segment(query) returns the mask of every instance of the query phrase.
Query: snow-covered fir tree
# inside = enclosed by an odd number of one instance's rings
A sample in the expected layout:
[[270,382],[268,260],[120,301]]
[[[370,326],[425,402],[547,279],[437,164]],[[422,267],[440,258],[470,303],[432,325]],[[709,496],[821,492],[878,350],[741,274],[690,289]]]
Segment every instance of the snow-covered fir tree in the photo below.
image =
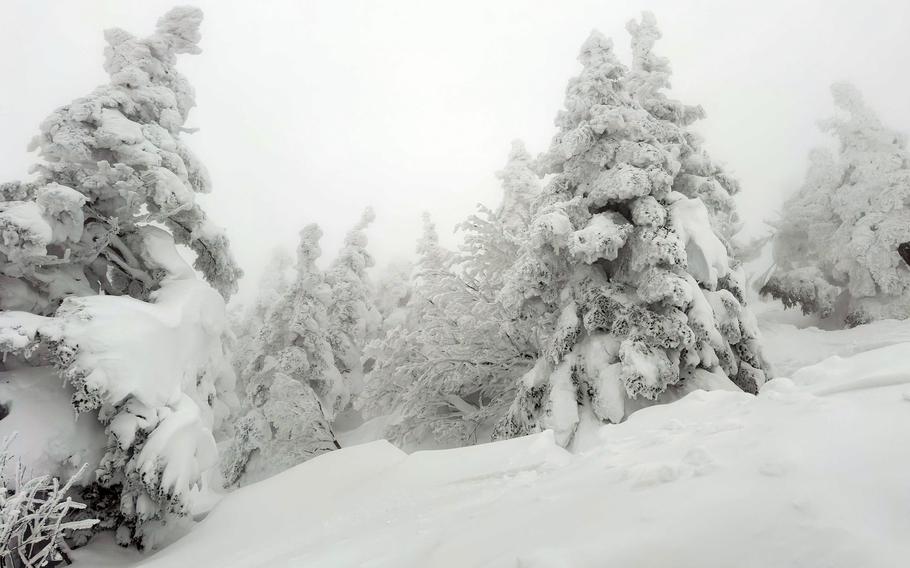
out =
[[825,278],[822,267],[830,268],[835,253],[829,245],[839,224],[831,202],[833,191],[840,182],[842,174],[835,158],[828,149],[818,148],[811,151],[805,181],[798,191],[784,203],[784,210],[788,214],[773,223],[774,232],[772,242],[774,264],[760,291],[781,300],[786,307],[800,307],[805,314],[816,314],[825,319],[833,314],[840,290]]
[[368,341],[374,338],[381,318],[375,307],[372,286],[367,269],[373,266],[374,260],[366,248],[367,242],[366,230],[375,218],[372,208],[367,208],[356,225],[346,235],[343,246],[327,271],[326,280],[331,289],[332,298],[329,308],[329,340],[332,346],[337,368],[342,374],[351,392],[358,393],[363,389],[363,351]]
[[531,220],[531,204],[540,192],[539,178],[533,168],[533,159],[521,140],[513,140],[505,167],[495,174],[500,181],[503,191],[502,200],[496,212],[497,216],[511,233],[516,234],[526,230]]
[[440,294],[444,287],[440,284],[450,273],[452,254],[441,247],[436,229],[428,213],[423,213],[422,233],[417,243],[417,260],[413,273],[409,300],[397,323],[367,345],[364,355],[373,362],[363,388],[356,404],[367,417],[376,417],[397,412],[407,391],[420,377],[420,363],[429,360],[425,352],[425,327],[423,323],[434,306],[432,299]]
[[[193,89],[175,67],[177,54],[198,52],[200,10],[178,7],[159,20],[156,34],[141,40],[118,28],[106,31],[105,69],[111,77],[111,82],[57,110],[41,123],[41,132],[30,144],[42,157],[34,168],[38,175],[33,181],[2,184],[0,194],[5,202],[1,225],[4,235],[3,253],[16,268],[4,268],[4,288],[4,309],[24,309],[43,314],[51,314],[64,296],[97,294],[128,295],[144,300],[166,274],[152,259],[142,236],[154,222],[167,227],[178,244],[188,245],[197,255],[195,267],[226,297],[235,291],[239,270],[230,255],[224,233],[210,223],[193,195],[211,191],[208,173],[180,136],[190,109],[194,106]],[[36,231],[30,220],[42,216],[56,220],[60,228],[50,236]],[[67,249],[67,256],[45,252],[46,247]]]
[[634,53],[631,71],[617,60],[610,40],[594,31],[580,50],[581,74],[569,82],[564,109],[556,116],[558,131],[548,152],[538,158],[541,173],[552,174],[534,209],[531,231],[523,253],[511,272],[499,298],[517,315],[534,314],[544,341],[535,365],[521,380],[518,393],[505,418],[498,425],[496,435],[506,438],[552,427],[560,444],[569,445],[581,426],[619,421],[640,406],[672,399],[693,388],[736,388],[755,393],[767,378],[759,347],[757,326],[744,301],[740,271],[723,240],[736,227],[730,197],[739,187],[711,160],[687,126],[704,112],[667,97],[669,65],[651,52],[658,35],[652,16],[646,14],[641,21],[628,24]]
[[331,293],[316,262],[321,253],[319,242],[323,231],[313,223],[301,231],[297,255],[296,280],[271,307],[259,332],[256,358],[245,368],[247,405],[251,410],[235,425],[235,437],[221,463],[226,483],[248,483],[268,477],[322,453],[338,448],[331,425],[334,414],[349,403],[350,391],[337,368],[328,338],[329,322],[327,314]]
[[[240,271],[232,259],[225,234],[208,220],[195,195],[210,192],[209,175],[182,138],[188,114],[194,104],[193,89],[175,67],[179,53],[199,53],[201,11],[186,7],[172,10],[159,19],[155,33],[141,40],[118,28],[106,31],[105,67],[111,82],[56,110],[44,121],[32,147],[40,153],[33,180],[0,185],[0,351],[5,355],[0,366],[56,364],[66,382],[59,392],[70,397],[76,411],[101,421],[104,453],[82,495],[90,510],[101,519],[100,528],[116,528],[119,543],[154,544],[158,529],[187,512],[190,491],[204,484],[204,473],[217,462],[213,432],[233,402],[234,377],[225,343],[227,326],[223,300],[235,290]],[[177,253],[177,245],[188,245],[196,255],[195,266],[209,284],[203,283]],[[69,448],[71,462],[85,455],[79,448]]]
[[413,262],[405,261],[395,261],[388,264],[378,278],[375,286],[374,303],[379,315],[379,326],[378,335],[382,335],[398,325],[407,317],[407,308],[413,292],[412,285],[412,274],[414,270]]
[[495,211],[482,205],[478,205],[478,211],[457,227],[465,237],[460,255],[456,260],[458,271],[472,287],[487,295],[496,293],[503,285],[503,277],[516,260],[530,224],[531,204],[540,193],[539,180],[532,168],[532,158],[521,141],[515,140],[512,144],[505,168],[496,174],[500,180],[503,191],[501,203]]
[[832,86],[832,95],[843,116],[821,123],[824,129],[833,133],[841,144],[837,158],[823,150],[812,151],[806,183],[784,206],[773,243],[775,268],[761,291],[781,300],[788,307],[797,305],[806,313],[835,318],[850,327],[877,319],[910,317],[910,198],[910,160],[904,135],[887,128],[864,101],[859,91],[849,83],[837,83]]
[[429,216],[424,217],[424,232],[418,244],[418,260],[412,300],[402,323],[370,346],[369,353],[377,360],[368,380],[365,395],[367,410],[375,414],[394,410],[396,414],[387,434],[399,443],[416,446],[429,441],[446,445],[462,445],[488,440],[492,424],[502,416],[515,394],[515,381],[528,367],[534,352],[529,319],[508,317],[497,300],[503,277],[515,260],[527,224],[531,202],[539,190],[537,180],[530,167],[531,160],[522,143],[515,142],[506,167],[499,175],[504,191],[502,203],[495,211],[482,207],[459,227],[464,233],[464,244],[458,254],[449,253],[439,245],[438,236]]
[[263,350],[261,331],[270,312],[286,293],[294,280],[294,258],[282,247],[277,247],[272,252],[269,260],[258,282],[257,295],[253,302],[239,313],[235,312],[231,315],[238,318],[232,327],[236,337],[234,353],[235,357],[235,367],[238,373],[237,389],[239,393],[246,393],[245,379],[251,375],[247,368]]

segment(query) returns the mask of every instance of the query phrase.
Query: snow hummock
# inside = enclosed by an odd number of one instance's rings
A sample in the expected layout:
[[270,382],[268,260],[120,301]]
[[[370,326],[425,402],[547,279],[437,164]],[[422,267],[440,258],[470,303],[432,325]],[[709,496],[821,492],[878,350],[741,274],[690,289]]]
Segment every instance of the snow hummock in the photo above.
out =
[[168,511],[194,511],[193,493],[206,490],[205,479],[219,462],[213,432],[236,404],[233,372],[225,340],[229,329],[222,296],[201,279],[179,257],[167,232],[146,226],[142,251],[167,273],[160,288],[152,293],[149,302],[125,296],[101,295],[66,298],[53,317],[41,317],[26,312],[0,311],[0,351],[28,354],[42,347],[54,351],[59,370],[18,368],[0,374],[0,404],[11,400],[9,417],[0,421],[0,439],[17,430],[28,443],[26,448],[13,447],[31,472],[61,474],[61,469],[89,464],[89,473],[80,482],[101,481],[122,488],[121,511],[149,519]]
[[[766,383],[757,396],[728,390],[696,391],[674,403],[641,409],[622,423],[598,428],[595,443],[574,455],[559,447],[552,432],[466,448],[405,454],[382,440],[326,454],[227,496],[189,536],[140,563],[145,568],[197,566],[244,567],[475,567],[596,568],[612,566],[696,568],[825,566],[832,567],[881,567],[902,565],[910,555],[910,485],[906,481],[910,449],[910,341],[875,346],[858,354],[814,360],[824,350],[812,345],[817,332],[793,328],[790,342],[807,344],[802,370]],[[878,330],[866,329],[867,345]]]
[[[84,463],[98,464],[104,452],[104,441],[103,428],[95,415],[77,415],[71,406],[72,389],[64,385],[56,370],[51,367],[24,367],[0,372],[0,403],[8,414],[0,420],[0,439],[18,432],[10,447],[15,456],[31,475],[51,474],[66,479],[77,472]],[[88,469],[79,482],[93,482],[94,470]]]

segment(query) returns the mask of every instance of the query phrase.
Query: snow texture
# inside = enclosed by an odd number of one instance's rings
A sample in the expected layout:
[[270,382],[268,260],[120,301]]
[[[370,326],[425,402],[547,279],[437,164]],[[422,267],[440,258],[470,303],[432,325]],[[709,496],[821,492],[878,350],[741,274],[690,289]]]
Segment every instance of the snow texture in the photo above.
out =
[[[696,391],[674,403],[640,410],[620,424],[596,426],[590,443],[573,456],[560,448],[552,432],[462,449],[405,454],[382,441],[332,452],[228,496],[189,536],[141,563],[144,568],[163,568],[215,564],[228,568],[291,566],[334,567],[536,567],[667,566],[701,568],[831,566],[897,567],[910,554],[908,509],[910,498],[903,467],[910,438],[910,366],[906,358],[910,343],[895,343],[852,356],[814,362],[823,353],[819,336],[829,332],[833,344],[847,341],[839,332],[793,329],[786,341],[805,347],[807,368],[765,384],[758,396],[726,390]],[[866,330],[864,345],[886,344],[898,330],[905,339],[908,325],[894,323]]]
[[[13,401],[12,421],[0,421],[2,430],[19,426],[24,417],[15,406],[37,404],[44,397],[63,411],[36,431],[35,444],[46,436],[47,447],[33,446],[34,467],[48,467],[51,460],[63,457],[71,466],[91,463],[97,483],[120,492],[120,523],[129,529],[130,538],[140,542],[153,524],[187,513],[189,494],[204,485],[204,473],[218,463],[213,431],[236,404],[233,372],[225,345],[227,322],[222,296],[204,282],[177,255],[170,235],[162,230],[148,231],[147,249],[159,265],[170,267],[169,274],[147,302],[121,296],[68,297],[52,318],[10,311],[0,313],[0,344],[5,352],[29,355],[47,349],[71,391],[58,388],[61,394],[70,394],[71,409],[63,410],[60,396],[47,392],[49,376],[39,370],[12,371],[3,390],[12,396],[23,391],[30,395]],[[82,424],[93,416],[81,416],[79,426],[57,440],[46,435],[64,428],[62,421],[74,419],[72,410],[96,416],[104,426],[104,455],[97,461],[98,440],[83,439],[97,434],[92,426]],[[41,415],[51,408],[42,406]]]

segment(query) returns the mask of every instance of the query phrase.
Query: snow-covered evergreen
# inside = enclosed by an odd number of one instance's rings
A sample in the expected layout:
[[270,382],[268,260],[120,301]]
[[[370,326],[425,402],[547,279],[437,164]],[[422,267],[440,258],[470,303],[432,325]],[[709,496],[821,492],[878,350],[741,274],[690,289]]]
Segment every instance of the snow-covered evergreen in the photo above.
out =
[[408,261],[394,261],[385,266],[377,279],[375,290],[375,305],[378,312],[380,321],[378,334],[381,336],[401,323],[407,316],[407,307],[410,301],[413,290],[412,283],[413,263]]
[[905,136],[884,126],[852,84],[838,83],[832,86],[833,99],[844,115],[821,124],[840,141],[840,149],[836,157],[825,150],[814,150],[810,156],[810,165],[804,186],[784,204],[773,243],[775,267],[762,292],[781,300],[788,307],[797,305],[806,313],[835,318],[850,326],[877,319],[910,317],[910,265],[901,254],[901,246],[910,247],[910,177],[910,161]]
[[525,144],[520,140],[513,140],[505,167],[496,174],[501,183],[503,194],[501,202],[496,212],[498,218],[502,220],[503,225],[514,235],[526,230],[531,220],[531,204],[540,191],[540,183],[537,175],[533,168],[533,159],[526,149]]
[[[232,259],[225,235],[206,218],[194,195],[210,191],[207,172],[181,138],[189,110],[194,104],[192,87],[175,68],[177,54],[199,52],[201,12],[194,8],[175,8],[159,19],[155,33],[141,40],[118,28],[106,31],[105,67],[111,82],[59,109],[46,119],[32,145],[40,154],[34,180],[0,185],[0,309],[0,351],[5,355],[0,370],[22,365],[56,365],[66,382],[59,395],[71,396],[74,409],[104,424],[104,456],[90,467],[94,473],[83,495],[106,497],[86,504],[100,516],[101,528],[117,528],[120,543],[155,544],[157,529],[188,512],[190,492],[204,485],[204,474],[218,461],[212,433],[234,403],[234,377],[225,341],[228,332],[223,300],[235,290],[240,271]],[[195,265],[208,283],[202,282],[177,252],[177,245],[188,245],[196,254]],[[16,380],[27,380],[33,375],[12,373]],[[81,448],[71,448],[73,459],[81,455]]]
[[227,298],[235,289],[240,272],[232,259],[224,233],[209,221],[194,195],[211,191],[208,172],[181,138],[189,111],[194,105],[193,88],[174,66],[180,53],[199,53],[201,10],[177,7],[159,20],[156,33],[141,40],[118,28],[106,31],[105,69],[112,81],[58,109],[41,124],[41,133],[30,143],[42,159],[33,167],[38,175],[33,181],[5,183],[0,188],[3,203],[0,214],[3,290],[2,307],[50,314],[65,296],[104,293],[146,299],[166,275],[166,268],[157,265],[144,237],[158,223],[168,228],[177,243],[189,246],[197,255],[195,267]]
[[544,342],[535,365],[521,381],[515,402],[497,429],[497,436],[510,437],[551,427],[561,445],[570,444],[580,425],[618,422],[636,408],[677,397],[693,388],[740,388],[753,393],[767,380],[758,342],[758,329],[743,297],[740,272],[724,241],[737,225],[730,197],[739,186],[709,158],[687,125],[704,115],[700,107],[690,107],[667,97],[669,69],[665,59],[653,55],[653,43],[659,36],[652,16],[646,13],[640,22],[629,23],[634,57],[630,71],[615,58],[612,42],[595,30],[580,50],[581,74],[569,82],[564,110],[557,115],[558,132],[549,151],[538,159],[541,173],[552,174],[533,212],[532,228],[522,256],[512,270],[499,298],[518,316],[533,314]]
[[503,415],[515,392],[515,381],[528,366],[534,350],[529,319],[508,317],[496,297],[507,271],[514,262],[527,226],[531,202],[539,190],[537,179],[530,168],[531,158],[520,142],[514,143],[505,169],[498,174],[503,186],[503,201],[495,211],[482,206],[459,227],[464,234],[464,244],[457,255],[441,248],[436,230],[428,216],[424,217],[424,232],[418,244],[418,257],[413,294],[401,323],[371,345],[368,352],[376,360],[363,397],[369,413],[396,412],[387,434],[400,443],[417,445],[430,441],[447,445],[462,445],[487,440],[493,423]]
[[258,282],[257,294],[253,302],[239,313],[232,313],[237,319],[233,328],[236,337],[235,362],[239,380],[237,386],[238,392],[246,393],[246,384],[243,380],[249,376],[247,368],[262,350],[260,332],[267,320],[269,313],[285,294],[294,280],[294,259],[283,247],[276,247],[272,252],[269,260]]
[[[458,226],[464,238],[462,249],[456,262],[458,271],[472,288],[488,296],[494,296],[504,284],[503,280],[507,271],[515,262],[530,225],[532,203],[540,194],[540,182],[532,167],[532,158],[521,141],[515,140],[512,145],[505,167],[495,175],[500,179],[503,192],[501,203],[494,211],[480,204],[477,211]],[[492,297],[487,301],[495,301]]]
[[372,208],[366,208],[358,222],[347,234],[342,248],[326,273],[326,281],[331,289],[332,298],[329,308],[329,340],[332,346],[337,368],[342,374],[351,392],[359,393],[363,386],[363,351],[368,341],[375,336],[381,319],[374,304],[374,294],[367,269],[373,266],[374,260],[366,248],[367,244],[366,228],[376,219]]
[[444,282],[451,273],[452,254],[441,247],[436,229],[428,213],[424,213],[422,233],[417,244],[417,259],[413,273],[412,290],[407,305],[397,324],[367,345],[365,355],[372,360],[372,367],[365,381],[364,389],[358,398],[358,405],[367,417],[375,417],[399,411],[406,392],[421,378],[422,366],[430,357],[425,353],[428,316],[435,306],[433,300],[446,290]]
[[351,392],[337,368],[328,338],[329,324],[327,313],[331,293],[316,262],[321,253],[319,242],[323,231],[313,223],[300,231],[295,280],[270,308],[256,341],[256,356],[245,369],[246,394],[249,411],[236,425],[234,438],[222,461],[226,483],[247,483],[267,477],[338,446],[330,424],[336,413],[348,404]]

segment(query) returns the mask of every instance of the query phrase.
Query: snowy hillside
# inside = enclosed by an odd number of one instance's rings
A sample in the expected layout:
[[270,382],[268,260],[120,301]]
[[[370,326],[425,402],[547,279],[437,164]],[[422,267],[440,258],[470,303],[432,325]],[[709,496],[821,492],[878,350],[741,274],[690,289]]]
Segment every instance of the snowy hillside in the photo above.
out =
[[[864,17],[852,17],[833,33],[827,4],[787,20],[817,23],[799,43],[823,45],[815,59],[798,47],[744,41],[763,21],[751,14],[665,3],[666,18],[634,8],[515,6],[491,18],[502,2],[436,7],[343,6],[334,27],[329,2],[279,2],[269,7],[200,0],[215,16],[212,26],[200,6],[161,6],[173,0],[151,0],[118,15],[106,0],[85,0],[98,6],[62,19],[0,9],[19,29],[0,62],[26,60],[10,93],[36,93],[0,112],[0,142],[17,137],[32,155],[7,179],[7,151],[0,156],[0,568],[325,568],[910,567],[910,125],[886,101],[909,108],[891,70],[875,79],[857,71],[883,68],[887,53],[910,53],[906,29],[879,25],[910,20],[910,14],[877,14],[873,41],[851,41]],[[103,74],[58,58],[69,50],[82,60],[89,45]],[[4,121],[48,112],[26,137]],[[774,61],[788,61],[813,81],[790,82]],[[496,33],[484,40],[479,23],[492,22]],[[52,89],[27,83],[44,74]],[[406,26],[385,25],[391,13]]]
[[[472,567],[577,568],[611,566],[695,567],[898,566],[910,555],[910,486],[905,482],[910,451],[910,324],[886,321],[847,331],[828,332],[771,321],[778,313],[762,318],[773,362],[796,373],[767,383],[758,396],[724,391],[696,392],[673,404],[641,410],[621,424],[602,427],[597,444],[574,456],[556,445],[550,432],[496,443],[453,450],[404,453],[382,440],[327,454],[227,496],[189,536],[138,564],[144,568],[175,568],[188,566],[255,567]],[[110,554],[97,549],[80,553],[82,566],[115,565]],[[811,364],[834,353],[846,354]]]

